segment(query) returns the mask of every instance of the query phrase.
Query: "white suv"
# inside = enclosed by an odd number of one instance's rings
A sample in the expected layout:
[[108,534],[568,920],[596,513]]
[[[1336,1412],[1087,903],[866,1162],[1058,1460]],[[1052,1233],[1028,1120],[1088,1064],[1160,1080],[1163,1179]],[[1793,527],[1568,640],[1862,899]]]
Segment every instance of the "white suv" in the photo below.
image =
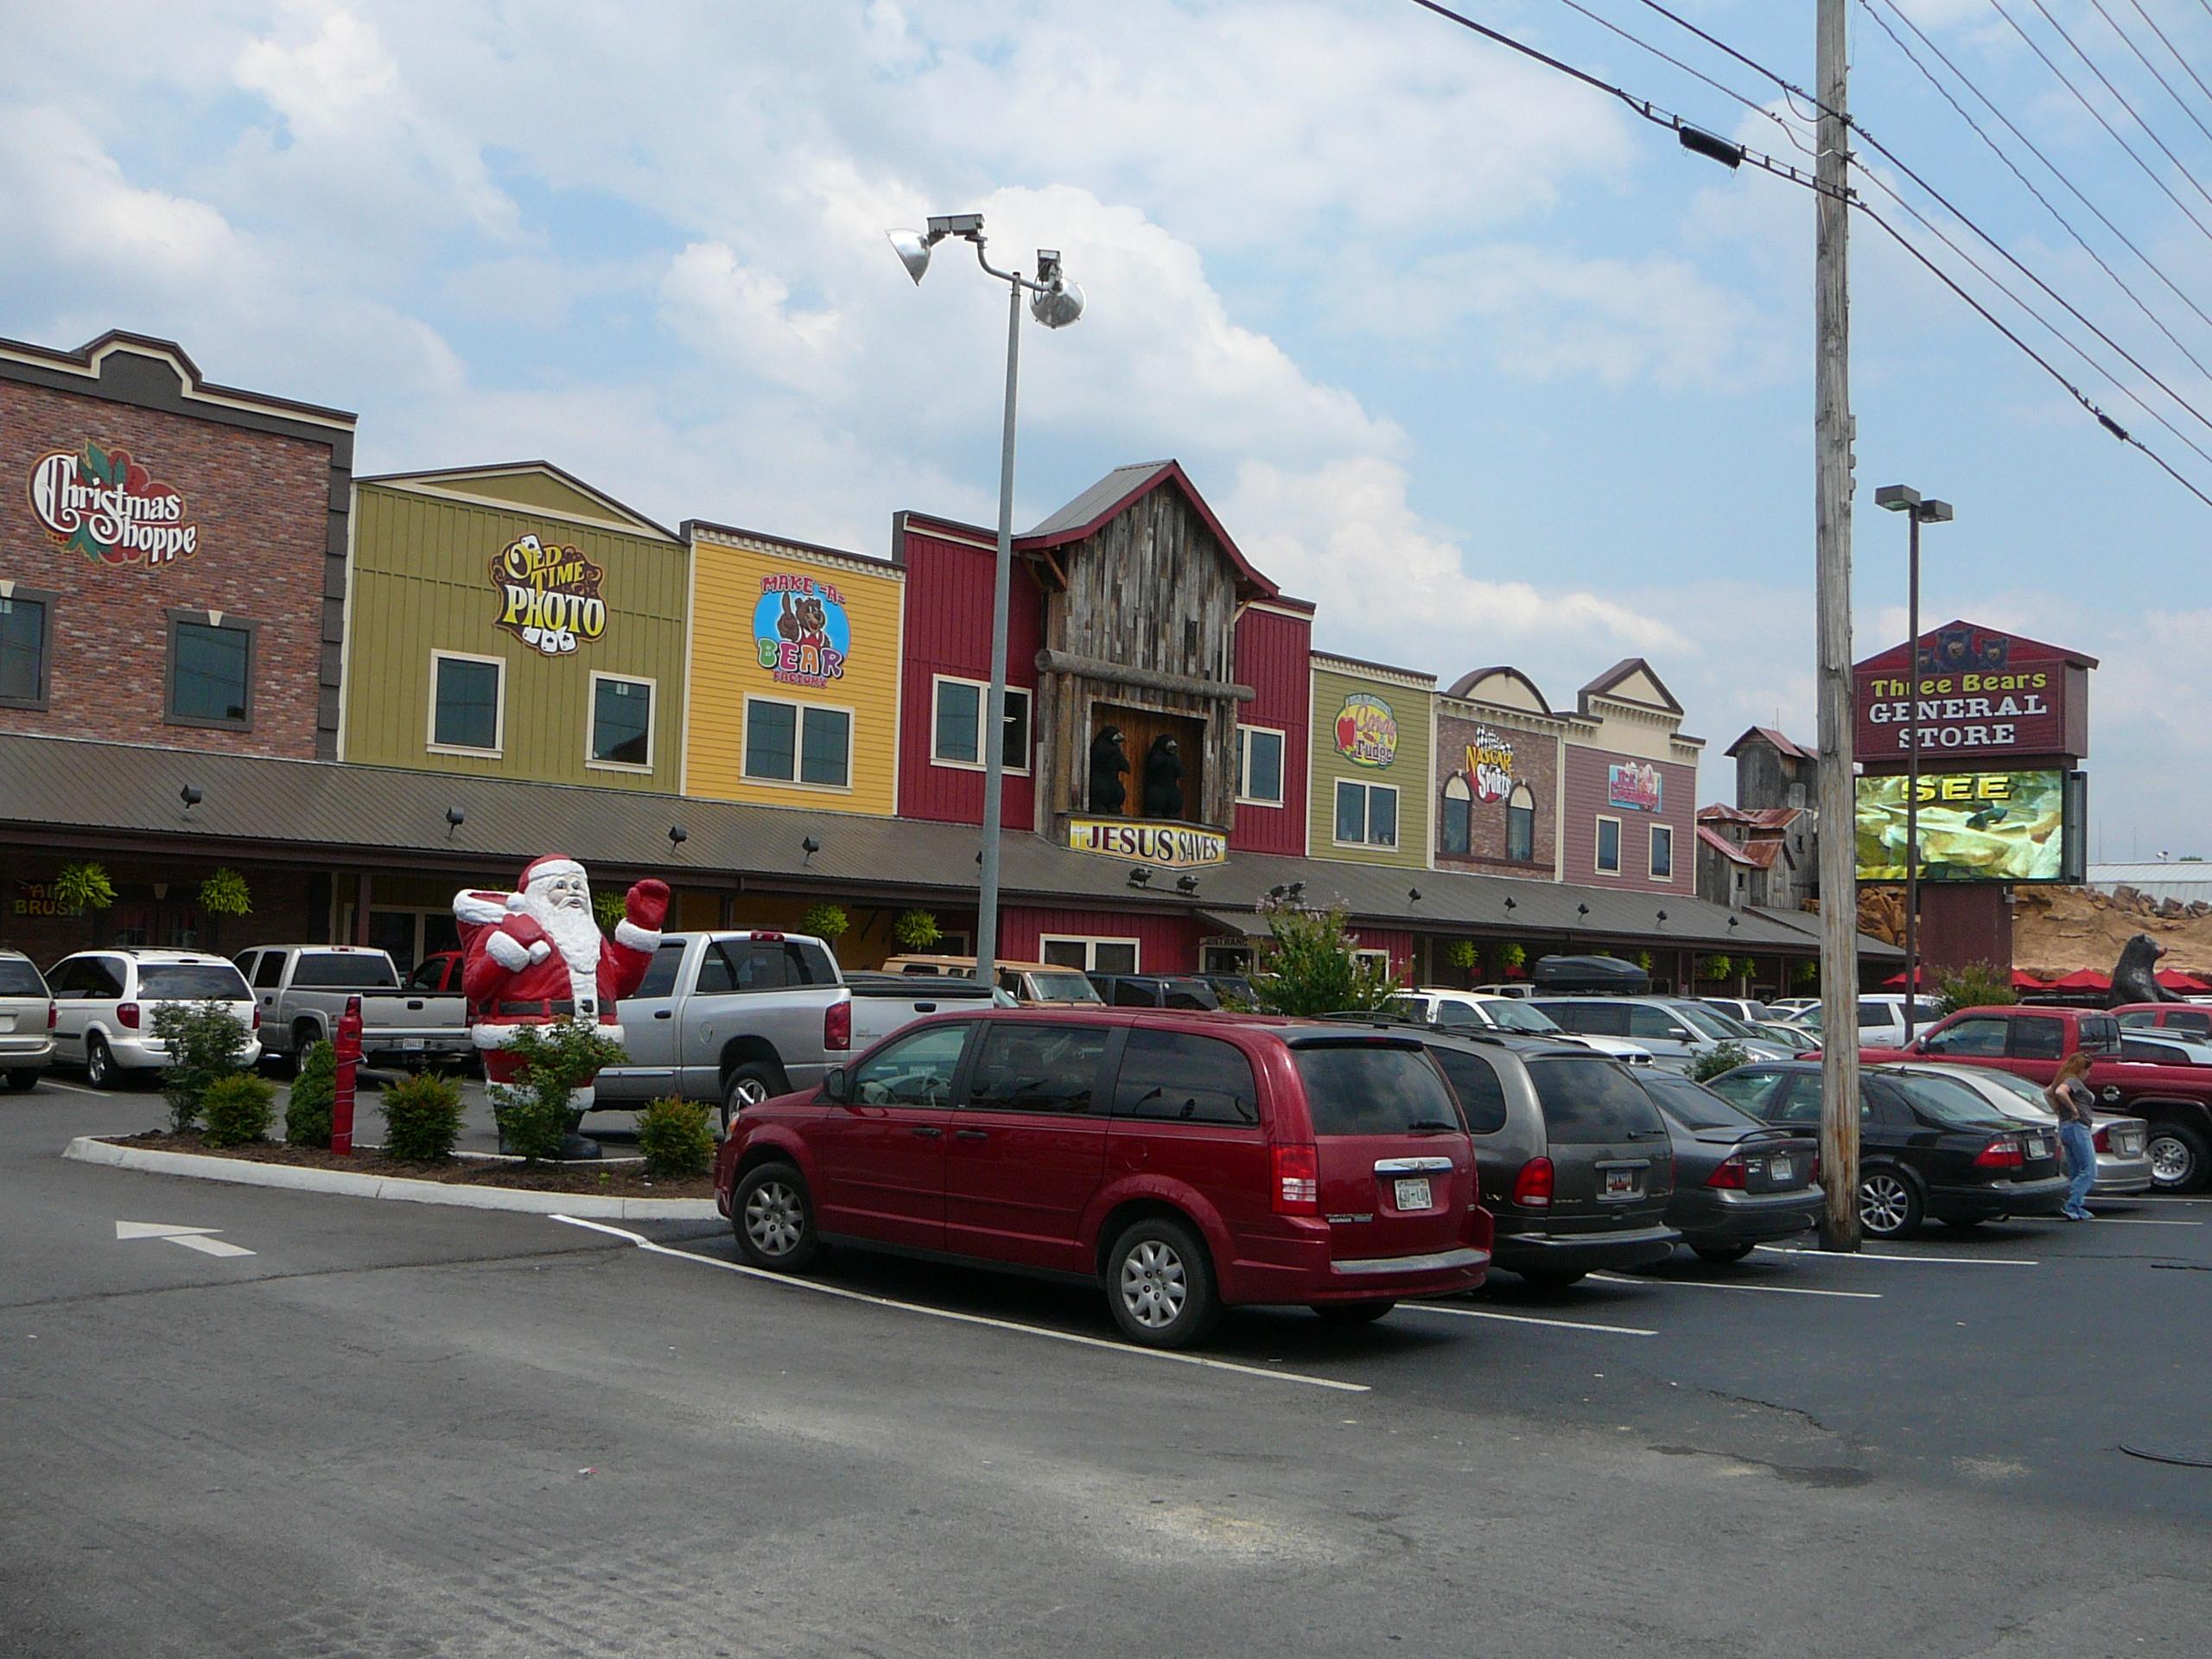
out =
[[237,1017],[250,1036],[239,1063],[250,1068],[259,1059],[258,1013],[247,984],[234,965],[216,955],[171,949],[118,948],[79,952],[56,963],[46,978],[55,1007],[53,1029],[55,1062],[84,1066],[89,1082],[98,1088],[113,1087],[130,1073],[156,1071],[168,1065],[168,1054],[154,1033],[154,1014],[164,1003],[217,1001]]
[[1482,1029],[1550,1038],[1586,1047],[1631,1065],[1652,1065],[1652,1052],[1643,1046],[1612,1037],[1570,1033],[1524,999],[1443,988],[1423,988],[1398,994],[1393,1000],[1398,1012],[1440,1029]]
[[[1903,994],[1862,995],[1856,1002],[1861,1047],[1899,1048],[1906,1042],[1904,1009],[1908,998]],[[1936,1003],[1929,998],[1911,999],[1914,1004],[1914,1035],[1919,1034],[1944,1017]]]
[[53,1007],[45,982],[30,959],[14,950],[0,950],[0,1078],[10,1090],[31,1090],[51,1059],[53,1046],[49,1033]]

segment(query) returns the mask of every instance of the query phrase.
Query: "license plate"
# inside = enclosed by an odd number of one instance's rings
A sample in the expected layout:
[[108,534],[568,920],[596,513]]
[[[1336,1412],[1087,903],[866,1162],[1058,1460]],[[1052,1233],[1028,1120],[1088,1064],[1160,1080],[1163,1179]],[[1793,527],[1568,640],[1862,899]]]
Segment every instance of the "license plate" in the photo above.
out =
[[1794,1163],[1792,1159],[1787,1156],[1775,1156],[1769,1160],[1770,1178],[1777,1182],[1787,1181],[1794,1178]]
[[2140,1143],[2133,1135],[2123,1135],[2116,1138],[2116,1143],[2119,1150],[2122,1155],[2130,1156],[2139,1155],[2140,1149]]
[[423,1048],[423,1039],[402,1039],[402,1047],[404,1051],[418,1052]]
[[1402,1211],[1423,1211],[1433,1207],[1431,1183],[1427,1178],[1399,1179],[1395,1183],[1395,1206]]
[[2028,1142],[2028,1156],[2039,1159],[2050,1155],[2050,1143],[2041,1136],[2031,1137]]
[[1605,1196],[1609,1197],[1622,1197],[1633,1196],[1637,1190],[1636,1176],[1634,1171],[1618,1169],[1605,1171]]

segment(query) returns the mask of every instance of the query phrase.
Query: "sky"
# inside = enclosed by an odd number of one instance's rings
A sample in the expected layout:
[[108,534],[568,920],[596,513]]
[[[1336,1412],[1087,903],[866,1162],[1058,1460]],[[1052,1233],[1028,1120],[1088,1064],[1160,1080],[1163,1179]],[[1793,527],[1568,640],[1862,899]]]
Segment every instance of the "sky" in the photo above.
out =
[[[1319,611],[1317,645],[1438,674],[1512,663],[1559,704],[1620,657],[1648,657],[1709,743],[1700,798],[1732,798],[1728,742],[1754,721],[1814,736],[1812,195],[1778,177],[1698,159],[1622,105],[1399,0],[111,0],[95,10],[0,1],[0,335],[72,348],[114,327],[179,340],[212,380],[359,410],[361,473],[547,457],[665,524],[691,516],[884,556],[899,508],[995,521],[1005,296],[949,243],[917,289],[882,235],[934,213],[981,211],[998,263],[1057,247],[1090,306],[1075,327],[1024,329],[1016,523],[1033,524],[1116,464],[1176,456],[1251,560]],[[1924,541],[1923,620],[1967,618],[2093,653],[2092,857],[2212,852],[2212,600],[2203,590],[2209,507],[2120,442],[2012,344],[1863,220],[1853,231],[1856,656],[1904,635],[1904,524],[1872,505],[1876,486],[1906,482],[1957,507]],[[2146,19],[2212,84],[2212,4],[2179,0],[1896,0],[2081,193],[2071,196],[1884,14],[2143,302],[2132,301],[1941,98],[1855,0],[1851,102],[1861,125],[2142,364],[2130,368],[2036,296],[2121,382],[2103,378],[1956,266],[2030,345],[2212,495],[2212,431],[2156,387],[2211,414],[2212,245],[2212,99],[2158,44]],[[1636,0],[1462,0],[1465,12],[1703,126],[1810,168],[1809,111]],[[1814,82],[1813,0],[1669,0],[1669,7],[1799,86]],[[1963,246],[1969,233],[1885,160],[1878,173]],[[2077,102],[2005,16],[2091,95]],[[2050,25],[2054,18],[2112,82],[2101,87]],[[1862,187],[1941,259],[1940,244]]]

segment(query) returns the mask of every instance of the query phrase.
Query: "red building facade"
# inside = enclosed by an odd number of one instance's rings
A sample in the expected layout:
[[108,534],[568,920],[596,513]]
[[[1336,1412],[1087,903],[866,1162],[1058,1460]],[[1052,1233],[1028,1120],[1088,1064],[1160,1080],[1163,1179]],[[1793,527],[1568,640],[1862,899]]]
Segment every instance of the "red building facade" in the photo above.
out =
[[1643,658],[1627,658],[1582,688],[1564,744],[1560,816],[1563,879],[1568,882],[1695,895],[1695,820],[1696,761],[1704,741],[1681,734],[1682,708]]
[[1255,697],[1240,709],[1239,772],[1230,845],[1232,850],[1303,855],[1307,850],[1311,681],[1310,663],[1313,608],[1310,604],[1279,598],[1247,603],[1237,615],[1234,649],[1236,678],[1253,689]]

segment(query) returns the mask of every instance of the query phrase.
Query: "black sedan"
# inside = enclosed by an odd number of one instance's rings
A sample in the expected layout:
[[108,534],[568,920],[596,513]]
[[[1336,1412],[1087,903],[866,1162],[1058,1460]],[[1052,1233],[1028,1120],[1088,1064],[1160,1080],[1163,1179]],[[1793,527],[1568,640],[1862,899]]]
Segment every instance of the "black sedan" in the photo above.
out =
[[[1971,1090],[1951,1081],[1874,1065],[1861,1069],[1859,1211],[1864,1231],[1878,1240],[1910,1237],[1930,1215],[1956,1228],[2011,1216],[2056,1215],[2063,1206],[2068,1187],[2056,1134],[2003,1115]],[[1770,1124],[1806,1132],[1816,1131],[1820,1116],[1821,1074],[1816,1061],[1744,1065],[1712,1080],[1709,1087],[1735,1105]]]
[[1664,1218],[1701,1259],[1716,1263],[1741,1261],[1756,1245],[1797,1236],[1815,1227],[1826,1196],[1816,1184],[1818,1141],[1811,1135],[1759,1121],[1700,1084],[1659,1068],[1640,1068],[1633,1074],[1657,1106],[1672,1137],[1675,1185]]

